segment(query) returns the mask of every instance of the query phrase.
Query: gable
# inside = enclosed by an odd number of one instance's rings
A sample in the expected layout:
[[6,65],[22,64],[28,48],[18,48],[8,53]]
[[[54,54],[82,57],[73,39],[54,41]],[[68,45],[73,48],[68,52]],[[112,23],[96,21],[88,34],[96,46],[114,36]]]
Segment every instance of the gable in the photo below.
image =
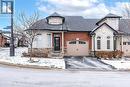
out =
[[100,32],[104,33],[104,32],[108,31],[106,32],[112,31],[114,33],[119,33],[117,31],[112,28],[112,27],[105,23],[103,23],[103,24],[93,29],[91,33],[89,34],[92,34],[99,30],[100,30]]
[[104,36],[109,35],[114,35],[112,34],[116,31],[114,31],[109,27],[107,25],[103,25],[96,30],[95,31],[96,35]]

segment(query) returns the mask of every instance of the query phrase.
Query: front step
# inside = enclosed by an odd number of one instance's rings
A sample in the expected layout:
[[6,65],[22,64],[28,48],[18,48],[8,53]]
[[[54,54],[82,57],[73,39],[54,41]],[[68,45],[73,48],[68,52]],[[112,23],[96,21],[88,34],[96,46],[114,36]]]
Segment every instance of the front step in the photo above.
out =
[[56,52],[52,52],[51,55],[52,58],[63,58],[63,54],[61,53]]

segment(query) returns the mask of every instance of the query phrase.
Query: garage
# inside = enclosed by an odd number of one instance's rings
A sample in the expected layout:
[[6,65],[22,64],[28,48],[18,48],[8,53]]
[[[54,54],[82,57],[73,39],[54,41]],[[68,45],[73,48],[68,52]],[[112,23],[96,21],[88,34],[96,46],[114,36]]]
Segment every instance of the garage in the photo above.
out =
[[89,46],[87,41],[84,41],[77,40],[73,41],[68,41],[67,44],[67,54],[70,56],[87,56],[89,54],[88,49],[89,51]]

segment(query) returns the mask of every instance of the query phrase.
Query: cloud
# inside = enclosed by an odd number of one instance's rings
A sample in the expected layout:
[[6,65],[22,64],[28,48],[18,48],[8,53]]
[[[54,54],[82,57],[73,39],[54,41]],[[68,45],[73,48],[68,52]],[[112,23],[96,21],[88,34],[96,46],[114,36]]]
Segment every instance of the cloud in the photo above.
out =
[[113,13],[118,15],[122,15],[122,10],[126,4],[130,4],[130,3],[126,2],[114,2],[114,5],[112,6],[108,6],[105,2],[104,4],[104,0],[39,0],[36,4],[39,11],[41,11],[48,14],[52,14],[53,12],[57,12],[61,14],[62,15],[78,15],[83,16],[87,18],[98,18],[102,17],[107,14],[109,13]]

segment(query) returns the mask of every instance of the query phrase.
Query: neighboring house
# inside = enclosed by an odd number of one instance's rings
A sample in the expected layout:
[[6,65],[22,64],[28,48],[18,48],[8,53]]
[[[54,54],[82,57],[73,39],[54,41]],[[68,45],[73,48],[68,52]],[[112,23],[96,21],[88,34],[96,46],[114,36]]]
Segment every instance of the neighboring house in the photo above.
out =
[[6,36],[1,33],[3,32],[0,32],[0,47],[4,47],[7,42],[7,37]]
[[47,17],[44,19],[42,19],[33,24],[28,30],[35,30],[41,35],[38,35],[35,39],[33,43],[33,49],[39,51],[43,51],[51,53],[60,53],[65,56],[89,56],[92,52],[97,51],[113,51],[118,50],[123,51],[125,56],[130,56],[130,23],[129,25],[130,20],[128,19],[121,19],[121,17],[113,14],[109,14],[104,17],[105,18],[99,19],[86,19],[81,16],[62,16],[55,12],[51,15]]
[[[15,47],[20,46],[26,46],[27,44],[26,43],[26,39],[24,38],[27,38],[23,35],[22,34],[14,33],[14,43]],[[9,31],[2,31],[2,34],[7,38],[6,45],[7,46],[9,46],[11,37],[11,32]]]

